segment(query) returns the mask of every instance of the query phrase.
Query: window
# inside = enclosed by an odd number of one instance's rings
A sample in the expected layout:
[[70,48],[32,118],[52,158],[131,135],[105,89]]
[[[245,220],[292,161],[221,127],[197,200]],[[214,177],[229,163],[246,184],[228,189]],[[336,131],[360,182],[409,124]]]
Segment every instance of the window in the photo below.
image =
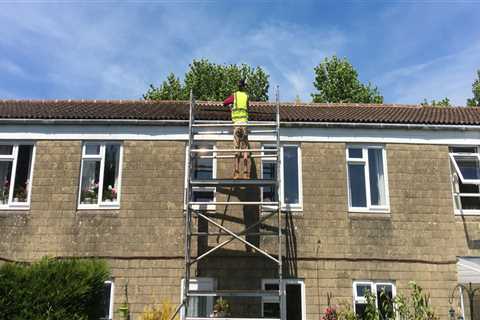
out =
[[[201,152],[192,154],[192,179],[197,180],[211,180],[216,178],[216,160],[212,157],[216,153],[209,151]],[[215,201],[215,187],[193,187],[192,201],[197,202],[211,202]],[[192,147],[196,149],[214,150],[215,146],[212,144],[197,144]],[[215,205],[207,205],[204,209],[213,210],[215,209]],[[194,206],[198,209],[201,206]]]
[[29,208],[31,188],[32,172],[35,146],[32,144],[5,144],[1,143],[0,148],[0,209],[22,209]]
[[[285,308],[284,312],[287,320],[305,320],[306,318],[305,289],[303,280],[295,279],[284,279],[282,282],[282,288],[286,294],[284,295],[285,303],[283,304]],[[264,296],[262,299],[262,317],[267,318],[280,318],[280,305],[278,296]],[[278,280],[272,279],[262,280],[262,290],[278,292],[279,289],[278,284]]]
[[[284,144],[281,149],[282,163],[281,177],[283,182],[280,192],[281,202],[284,209],[291,210],[301,210],[303,201],[302,196],[302,179],[301,156],[301,148],[297,145]],[[267,157],[262,159],[262,173],[261,175],[263,179],[276,179],[277,170],[276,169],[276,162],[274,157],[271,158]],[[276,201],[275,196],[275,186],[262,187],[262,201]],[[262,147],[264,154],[268,154],[268,150],[276,147],[272,145],[265,145]]]
[[121,163],[122,159],[122,146],[118,143],[92,143],[88,142],[83,145],[79,200],[79,208],[83,209],[119,207],[120,199]]
[[449,156],[451,161],[452,169],[452,179],[455,208],[457,212],[461,214],[478,213],[480,209],[480,157],[478,147],[451,147]]
[[389,206],[388,201],[388,181],[387,176],[385,151],[383,147],[379,146],[348,146],[347,151],[348,191],[349,197],[349,209],[352,211],[388,211]]
[[113,319],[113,312],[114,312],[113,308],[114,304],[114,285],[113,281],[106,281],[104,285],[103,298],[101,302],[102,304],[102,314],[103,316],[99,319],[102,320],[109,320]]
[[395,287],[393,283],[386,282],[357,281],[353,283],[353,288],[354,306],[355,312],[360,319],[363,319],[364,314],[367,301],[366,295],[369,292],[375,295],[376,306],[382,319],[393,319],[393,299],[395,296]]
[[[190,297],[187,317],[210,317],[213,311],[214,297],[212,296],[193,296],[195,297]],[[212,291],[216,288],[216,284],[213,278],[193,278],[195,279],[190,279],[189,286],[190,291]],[[183,291],[184,281],[182,278],[181,286],[182,290],[181,295],[181,299],[183,299]],[[184,309],[180,312],[184,315]]]

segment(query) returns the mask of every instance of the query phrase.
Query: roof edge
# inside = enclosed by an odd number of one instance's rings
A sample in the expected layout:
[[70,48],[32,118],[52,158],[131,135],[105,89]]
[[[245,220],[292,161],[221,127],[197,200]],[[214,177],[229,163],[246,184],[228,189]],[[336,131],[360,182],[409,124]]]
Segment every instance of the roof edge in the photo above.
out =
[[[342,122],[285,122],[281,122],[282,127],[290,128],[294,127],[303,128],[338,128],[361,129],[395,129],[418,130],[444,130],[467,131],[480,131],[480,125],[463,125],[441,124],[419,124],[397,123],[364,123]],[[52,119],[6,118],[8,119],[0,119],[0,124],[11,125],[24,125],[28,124],[39,125],[102,125],[110,126],[115,125],[150,126],[188,126],[188,120],[145,120],[123,119]],[[228,123],[229,121],[224,121]]]

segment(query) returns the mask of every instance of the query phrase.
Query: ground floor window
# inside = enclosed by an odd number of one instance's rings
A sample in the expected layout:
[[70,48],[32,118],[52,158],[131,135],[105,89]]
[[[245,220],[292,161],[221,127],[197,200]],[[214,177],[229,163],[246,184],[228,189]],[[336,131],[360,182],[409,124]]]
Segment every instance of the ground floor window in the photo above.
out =
[[[190,297],[189,304],[187,312],[187,317],[209,317],[213,312],[214,297],[210,296],[196,296],[194,297]],[[214,278],[193,278],[195,279],[190,279],[189,286],[189,291],[214,291],[216,284]],[[184,280],[182,280],[182,294],[181,299],[183,299]],[[185,312],[182,310],[182,314]]]
[[354,307],[356,315],[361,319],[363,319],[367,302],[367,296],[368,292],[372,293],[375,297],[376,306],[382,319],[390,319],[393,312],[393,299],[395,296],[395,285],[391,282],[356,281],[354,281],[353,286]]
[[103,316],[99,319],[102,320],[109,320],[113,319],[113,315],[114,295],[114,285],[113,281],[110,281],[110,280],[105,282],[104,286],[103,297],[101,302],[102,304],[102,314]]
[[[284,279],[282,282],[282,288],[286,293],[284,297],[285,301],[283,305],[285,309],[283,310],[286,315],[287,320],[306,320],[305,295],[305,290],[304,281],[299,279]],[[266,318],[280,318],[280,304],[279,297],[274,296],[262,297],[262,316]],[[267,279],[262,281],[262,289],[268,291],[279,291],[279,285],[278,280],[272,279]]]

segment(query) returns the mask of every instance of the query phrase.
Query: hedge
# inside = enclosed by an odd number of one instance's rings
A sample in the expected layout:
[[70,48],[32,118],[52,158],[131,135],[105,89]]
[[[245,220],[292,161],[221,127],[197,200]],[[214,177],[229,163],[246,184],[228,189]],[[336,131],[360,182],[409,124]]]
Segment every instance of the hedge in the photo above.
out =
[[74,320],[83,320],[98,319],[102,316],[101,312],[104,283],[109,277],[109,271],[105,262],[98,260],[80,260],[76,259],[56,260],[45,258],[40,261],[32,264],[6,263],[0,267],[0,320],[63,320],[67,319]]

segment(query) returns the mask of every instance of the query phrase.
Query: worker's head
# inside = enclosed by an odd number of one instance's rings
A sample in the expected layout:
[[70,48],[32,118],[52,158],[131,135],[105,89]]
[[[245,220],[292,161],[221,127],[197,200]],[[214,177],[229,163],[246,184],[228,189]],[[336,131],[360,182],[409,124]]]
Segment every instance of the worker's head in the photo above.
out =
[[238,89],[242,91],[246,88],[246,80],[243,78],[239,80],[238,83]]

